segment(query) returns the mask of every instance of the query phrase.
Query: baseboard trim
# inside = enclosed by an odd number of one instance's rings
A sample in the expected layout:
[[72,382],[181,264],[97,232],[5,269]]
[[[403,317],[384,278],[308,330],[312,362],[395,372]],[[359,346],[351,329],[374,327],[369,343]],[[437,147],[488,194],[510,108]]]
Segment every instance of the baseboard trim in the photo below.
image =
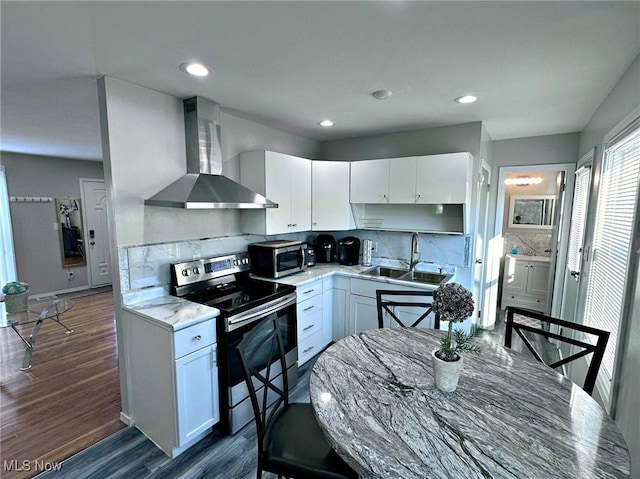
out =
[[135,424],[135,422],[133,418],[127,415],[123,412],[120,412],[120,421],[127,425],[128,426],[134,426]]

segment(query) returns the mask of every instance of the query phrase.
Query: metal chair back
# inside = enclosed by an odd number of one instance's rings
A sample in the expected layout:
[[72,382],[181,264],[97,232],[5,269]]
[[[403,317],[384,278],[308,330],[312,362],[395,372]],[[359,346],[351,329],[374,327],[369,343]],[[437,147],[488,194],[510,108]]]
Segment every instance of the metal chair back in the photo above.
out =
[[[376,293],[378,324],[379,329],[384,327],[384,319],[385,313],[397,324],[401,327],[416,327],[424,320],[433,315],[433,329],[440,329],[440,320],[439,315],[434,312],[432,307],[433,295],[433,291],[405,291],[383,290],[377,290]],[[411,324],[407,324],[399,317],[398,312],[395,308],[403,308],[401,307],[423,308],[424,312],[415,319]]]

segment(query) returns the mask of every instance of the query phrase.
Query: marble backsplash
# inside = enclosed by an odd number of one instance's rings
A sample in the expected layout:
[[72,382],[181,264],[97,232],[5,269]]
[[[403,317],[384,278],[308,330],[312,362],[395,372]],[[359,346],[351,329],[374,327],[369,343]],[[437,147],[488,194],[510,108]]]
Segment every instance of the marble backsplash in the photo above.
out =
[[[169,288],[170,283],[170,264],[205,257],[218,256],[245,251],[250,243],[277,239],[300,240],[312,244],[318,233],[305,232],[301,233],[271,236],[249,235],[245,234],[206,239],[124,247],[118,248],[121,286],[122,292],[160,286]],[[470,237],[459,235],[419,234],[420,261],[440,267],[468,267],[469,261]],[[332,232],[337,241],[345,236],[355,236],[361,240],[370,239],[378,246],[372,254],[374,264],[383,259],[399,260],[409,263],[410,256],[411,233],[379,231],[356,230],[345,232]]]
[[552,247],[552,232],[546,233],[505,232],[504,235],[503,250],[503,254],[508,254],[515,244],[519,254],[535,256],[550,256],[550,251]]

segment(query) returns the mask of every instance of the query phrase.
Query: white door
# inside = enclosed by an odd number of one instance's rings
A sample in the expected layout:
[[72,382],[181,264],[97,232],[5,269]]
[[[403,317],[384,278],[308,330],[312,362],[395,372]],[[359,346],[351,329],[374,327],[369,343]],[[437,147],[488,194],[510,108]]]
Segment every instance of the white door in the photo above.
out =
[[106,192],[104,180],[88,179],[80,179],[81,186],[82,202],[84,209],[85,241],[86,245],[88,272],[91,287],[105,286],[112,283],[112,274],[109,244],[109,234],[106,201]]
[[312,189],[311,182],[312,173],[311,160],[295,157],[289,157],[289,163],[287,169],[290,179],[290,188],[291,194],[290,198],[291,210],[291,223],[290,232],[301,232],[311,230],[311,193]]
[[475,303],[475,309],[474,316],[483,326],[482,319],[482,307],[484,299],[485,283],[485,273],[486,275],[484,255],[487,250],[486,243],[487,222],[489,211],[490,169],[489,165],[483,161],[481,167],[481,173],[478,182],[478,196],[477,231],[475,249],[474,284],[473,291],[473,296]]
[[575,172],[575,181],[568,246],[566,267],[564,273],[564,285],[561,310],[561,318],[570,321],[575,320],[578,303],[578,294],[580,286],[580,275],[582,271],[585,234],[585,228],[588,211],[589,195],[591,180],[591,173],[594,151],[592,151],[578,163],[582,166]]
[[266,152],[266,163],[265,167],[266,173],[265,185],[266,197],[279,204],[278,208],[268,208],[266,211],[266,233],[267,235],[291,232],[291,175],[289,171],[290,163],[290,156],[273,152]]
[[417,202],[416,193],[416,157],[408,157],[406,158],[395,158],[389,162],[389,202],[396,204],[400,203],[405,204],[413,204]]
[[355,225],[349,199],[349,181],[350,175],[349,162],[335,161],[313,161],[312,162],[312,231],[329,231],[354,229]]

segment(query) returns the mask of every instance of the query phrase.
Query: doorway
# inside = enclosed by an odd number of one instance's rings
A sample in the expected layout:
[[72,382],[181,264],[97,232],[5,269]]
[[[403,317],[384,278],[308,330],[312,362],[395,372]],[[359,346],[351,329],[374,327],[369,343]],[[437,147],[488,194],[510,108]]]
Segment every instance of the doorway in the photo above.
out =
[[105,184],[104,180],[80,178],[81,199],[82,199],[85,230],[87,261],[89,285],[93,288],[107,285],[112,283],[112,273],[109,243],[109,236],[107,212],[107,201]]
[[[525,256],[548,256],[549,271],[546,284],[545,312],[554,316],[559,316],[563,292],[564,276],[555,272],[565,270],[571,205],[573,195],[575,164],[571,163],[556,164],[509,167],[501,167],[499,171],[497,201],[494,233],[489,242],[489,258],[485,307],[483,314],[483,324],[487,327],[493,327],[497,316],[502,284],[505,255],[510,254],[514,244],[521,260]],[[537,208],[541,224],[519,225],[516,218],[509,218],[509,213],[513,211],[511,196],[530,197],[542,197],[551,195],[555,197],[552,211],[544,210],[546,204],[542,200],[532,201],[531,208]],[[543,227],[549,226],[545,220],[551,214],[552,228]],[[536,277],[534,286],[543,298],[539,290],[540,284]],[[507,179],[511,180],[512,186],[505,183]]]

